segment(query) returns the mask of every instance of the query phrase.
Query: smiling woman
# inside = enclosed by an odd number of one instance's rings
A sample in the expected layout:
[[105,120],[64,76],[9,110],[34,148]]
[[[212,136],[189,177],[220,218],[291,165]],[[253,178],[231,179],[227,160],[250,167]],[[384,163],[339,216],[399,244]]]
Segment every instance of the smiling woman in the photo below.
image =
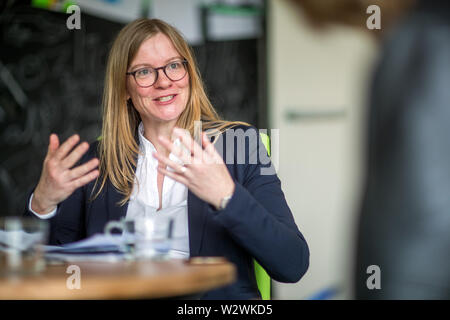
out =
[[[171,123],[175,124],[180,115],[186,107],[189,95],[189,76],[178,53],[169,39],[163,34],[158,34],[143,42],[131,64],[130,70],[137,70],[126,74],[135,76],[127,78],[127,98],[131,100],[134,106],[140,115],[145,128],[156,128],[159,124],[166,125]],[[159,71],[163,71],[161,76],[159,76]]]
[[[259,136],[248,134],[252,127],[242,122],[231,122],[220,119],[206,95],[191,49],[177,30],[163,21],[155,19],[140,19],[129,24],[119,33],[110,51],[107,67],[103,100],[103,118],[102,139],[89,147],[86,142],[76,146],[79,140],[77,134],[59,146],[57,135],[51,135],[48,153],[44,163],[41,178],[30,199],[26,214],[51,220],[50,243],[58,245],[79,240],[103,231],[109,220],[132,219],[156,215],[171,215],[175,218],[174,243],[169,256],[184,259],[196,256],[224,256],[237,266],[238,281],[230,286],[206,293],[203,298],[222,299],[247,299],[260,298],[253,269],[253,260],[257,260],[275,281],[296,282],[303,276],[309,266],[309,251],[305,240],[295,223],[280,186],[280,182],[274,170],[261,170],[273,168],[271,163],[260,159],[255,163],[253,156],[267,153]],[[243,136],[228,135],[233,128]],[[232,163],[223,163],[232,155]],[[197,128],[204,132],[194,134]],[[222,151],[217,145],[225,147]]]
[[[205,130],[215,129],[217,134],[227,128],[244,123],[236,122],[229,122],[221,120],[212,106],[204,90],[191,49],[176,29],[160,20],[140,19],[126,26],[119,34],[112,47],[107,67],[107,76],[104,94],[104,114],[102,136],[100,147],[101,172],[108,172],[103,177],[100,191],[108,178],[125,196],[120,203],[124,204],[131,197],[133,179],[139,147],[135,138],[135,133],[139,123],[143,124],[145,138],[152,143],[156,150],[169,155],[158,142],[158,135],[169,137],[175,125],[189,131],[193,137],[195,121],[201,121]],[[183,61],[183,68],[188,71],[183,78],[170,80],[167,69],[176,60]],[[142,81],[142,75],[153,72],[154,76],[146,78],[155,81]],[[162,177],[159,175],[159,194],[162,194]],[[122,158],[115,162],[116,157]],[[125,82],[123,76],[127,75]]]

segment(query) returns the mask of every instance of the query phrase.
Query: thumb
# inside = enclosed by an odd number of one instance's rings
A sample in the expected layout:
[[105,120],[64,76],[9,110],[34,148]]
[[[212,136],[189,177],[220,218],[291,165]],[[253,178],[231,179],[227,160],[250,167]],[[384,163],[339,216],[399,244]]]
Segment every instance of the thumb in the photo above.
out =
[[49,154],[53,154],[59,147],[59,139],[57,135],[55,134],[51,134],[49,140],[48,152]]

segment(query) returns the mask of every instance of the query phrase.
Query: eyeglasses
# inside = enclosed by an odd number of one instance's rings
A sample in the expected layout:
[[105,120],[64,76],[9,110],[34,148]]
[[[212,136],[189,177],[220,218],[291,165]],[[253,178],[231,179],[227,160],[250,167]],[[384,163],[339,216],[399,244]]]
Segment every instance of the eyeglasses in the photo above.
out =
[[153,85],[157,81],[159,73],[158,70],[162,69],[167,78],[173,81],[178,81],[182,79],[186,75],[187,71],[186,64],[187,66],[187,60],[175,60],[162,67],[155,68],[147,67],[141,68],[135,71],[125,73],[128,75],[133,75],[137,84],[141,87],[149,87]]

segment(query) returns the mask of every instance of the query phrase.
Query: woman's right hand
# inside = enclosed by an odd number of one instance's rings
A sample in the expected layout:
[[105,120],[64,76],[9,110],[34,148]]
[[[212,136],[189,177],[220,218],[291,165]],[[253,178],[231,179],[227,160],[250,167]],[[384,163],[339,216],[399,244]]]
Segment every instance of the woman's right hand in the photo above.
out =
[[98,177],[99,173],[98,167],[99,159],[95,158],[77,167],[73,167],[86,152],[89,148],[89,144],[84,142],[75,147],[80,140],[79,136],[75,134],[68,139],[60,146],[57,134],[51,134],[48,150],[44,163],[40,179],[34,193],[31,205],[31,209],[37,213],[42,214],[48,213],[55,209],[58,204],[67,198],[78,188],[88,183]]

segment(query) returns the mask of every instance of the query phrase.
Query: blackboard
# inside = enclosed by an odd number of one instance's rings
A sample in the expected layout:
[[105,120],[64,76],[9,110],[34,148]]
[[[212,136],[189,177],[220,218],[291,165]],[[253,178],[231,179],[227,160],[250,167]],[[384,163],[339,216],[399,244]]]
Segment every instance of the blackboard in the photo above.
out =
[[[28,194],[38,181],[43,160],[47,151],[49,134],[57,133],[62,141],[77,132],[84,141],[93,142],[101,133],[101,99],[107,54],[113,39],[123,24],[84,14],[81,19],[81,30],[68,30],[65,22],[69,15],[21,5],[1,8],[0,17],[0,151],[0,216],[19,215],[23,212]],[[218,42],[209,42],[193,48],[210,98],[219,113],[226,119],[246,121],[258,125],[258,66],[258,39]]]

